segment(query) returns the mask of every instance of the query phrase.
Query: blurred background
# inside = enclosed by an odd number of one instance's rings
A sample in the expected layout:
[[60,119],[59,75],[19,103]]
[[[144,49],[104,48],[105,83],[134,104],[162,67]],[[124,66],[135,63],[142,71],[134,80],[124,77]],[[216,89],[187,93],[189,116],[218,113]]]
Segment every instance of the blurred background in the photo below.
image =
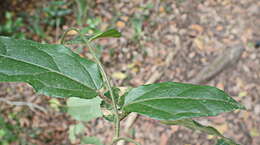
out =
[[[61,0],[57,1],[51,0],[0,0],[0,35],[21,39],[29,39],[44,43],[59,43],[63,31],[70,27],[81,28],[83,32],[90,34],[106,30],[110,28],[115,28],[122,32],[122,37],[118,39],[102,39],[97,42],[98,54],[107,69],[114,84],[120,86],[136,86],[148,83],[165,81],[188,82],[215,86],[229,93],[233,98],[246,106],[247,111],[236,111],[229,113],[224,113],[217,117],[197,118],[202,124],[215,126],[222,134],[244,145],[260,145],[260,139],[260,4],[260,0],[149,0]],[[65,100],[36,94],[30,86],[24,83],[0,83],[0,145],[57,145],[78,144],[77,136],[71,137],[69,130],[70,126],[78,123],[66,114]],[[215,144],[212,136],[176,126],[167,126],[142,116],[132,116],[134,123],[127,119],[123,121],[122,127],[128,127],[122,132],[144,145],[206,145]],[[84,134],[88,136],[97,136],[106,144],[112,137],[112,127],[108,121],[100,118],[85,124]],[[73,46],[73,50],[82,56],[89,57],[88,49],[81,46]]]

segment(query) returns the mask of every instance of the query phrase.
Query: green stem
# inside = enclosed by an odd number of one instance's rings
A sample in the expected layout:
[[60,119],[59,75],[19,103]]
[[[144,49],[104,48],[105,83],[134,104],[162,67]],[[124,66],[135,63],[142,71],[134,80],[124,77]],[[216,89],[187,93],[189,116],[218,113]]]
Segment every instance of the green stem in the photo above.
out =
[[141,144],[130,138],[123,137],[119,137],[119,138],[114,139],[112,143],[109,145],[113,145],[117,143],[118,141],[123,140],[125,141],[134,143],[136,145],[141,145]]
[[120,134],[120,122],[119,113],[117,107],[115,98],[110,82],[103,67],[101,63],[97,57],[91,45],[89,44],[91,43],[87,43],[87,45],[89,48],[91,53],[96,61],[96,62],[98,65],[101,71],[101,73],[103,77],[105,82],[106,82],[107,88],[108,88],[112,99],[112,103],[114,111],[116,117],[115,124],[115,138],[118,138]]
[[94,57],[95,61],[100,69],[102,76],[105,82],[106,86],[108,89],[110,93],[112,100],[113,109],[116,117],[115,124],[115,137],[113,138],[119,138],[120,132],[120,120],[119,113],[117,107],[115,98],[114,94],[112,90],[111,84],[104,69],[104,68],[101,63],[99,59],[98,59],[94,50],[90,43],[92,43],[86,39],[82,33],[76,28],[68,28],[64,33],[61,38],[61,44],[64,44],[64,40],[67,33],[72,30],[76,31],[80,36],[81,38],[85,43],[89,49],[92,56]]

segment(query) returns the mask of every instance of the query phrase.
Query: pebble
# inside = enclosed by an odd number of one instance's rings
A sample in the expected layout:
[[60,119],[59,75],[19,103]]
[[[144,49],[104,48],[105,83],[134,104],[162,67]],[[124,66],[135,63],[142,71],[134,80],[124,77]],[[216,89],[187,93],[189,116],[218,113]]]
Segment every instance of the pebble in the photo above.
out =
[[260,115],[260,104],[256,104],[258,105],[255,105],[254,109],[254,113],[257,115]]

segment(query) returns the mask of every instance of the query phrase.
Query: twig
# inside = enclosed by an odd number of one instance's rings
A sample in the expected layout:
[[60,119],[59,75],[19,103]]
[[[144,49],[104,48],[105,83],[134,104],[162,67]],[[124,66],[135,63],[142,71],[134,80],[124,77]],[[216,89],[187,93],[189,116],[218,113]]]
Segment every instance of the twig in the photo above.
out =
[[236,63],[239,59],[241,55],[244,50],[244,47],[242,42],[240,42],[233,45],[227,50],[226,49],[218,56],[207,66],[201,70],[199,74],[193,79],[189,82],[194,83],[203,83],[210,80],[221,72],[226,68],[227,68]]
[[10,105],[21,106],[27,106],[33,111],[35,111],[35,108],[47,114],[47,110],[44,108],[36,104],[35,104],[28,102],[13,101],[8,100],[4,98],[0,98],[0,102],[2,102],[6,103]]

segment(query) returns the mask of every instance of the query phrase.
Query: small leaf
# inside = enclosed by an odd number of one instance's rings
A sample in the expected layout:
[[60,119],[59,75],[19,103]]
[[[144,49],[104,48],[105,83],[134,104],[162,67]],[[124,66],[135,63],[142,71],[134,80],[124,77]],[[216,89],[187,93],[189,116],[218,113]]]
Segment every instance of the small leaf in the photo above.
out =
[[99,138],[95,137],[84,137],[81,142],[83,144],[88,144],[99,145],[103,145],[100,140]]
[[72,97],[67,100],[68,111],[68,115],[69,114],[75,119],[79,121],[89,121],[95,118],[103,116],[102,115],[102,114],[100,106],[102,100],[101,99],[97,97],[92,99],[84,99],[73,97]]
[[110,29],[110,30],[96,34],[89,39],[89,41],[92,41],[99,38],[112,37],[121,37],[121,33],[115,29]]
[[125,22],[121,21],[120,21],[116,22],[117,29],[118,28],[120,28],[121,29],[125,27],[126,26]]
[[129,112],[136,112],[143,115],[156,119],[161,120],[178,120],[191,118],[195,117],[210,116],[214,116],[219,114],[225,112],[231,111],[237,109],[246,109],[224,92],[214,87],[189,84],[180,83],[172,82],[164,82],[160,83],[148,85],[144,85],[137,88],[132,89],[125,97],[125,102],[123,108],[124,111]]
[[163,123],[169,125],[179,125],[189,128],[193,130],[198,130],[202,132],[204,132],[208,134],[214,135],[215,136],[224,137],[218,130],[210,126],[205,126],[191,119],[182,119],[184,120],[168,121],[160,121]]
[[[115,98],[114,98],[116,103],[118,104],[119,95],[120,89],[115,87],[113,87],[112,90]],[[112,100],[112,99],[109,91],[108,91],[103,94],[111,100]]]
[[[125,98],[125,96],[129,91],[130,90],[133,88],[129,87],[113,87],[112,90],[114,94],[116,104],[121,108],[123,106]],[[110,97],[110,92],[108,91],[104,93],[104,95],[112,100],[111,95]],[[107,104],[109,105],[103,106],[109,109],[112,109],[112,105],[111,104]]]
[[[110,29],[110,30],[103,32],[98,33],[93,35],[84,35],[85,39],[91,41],[92,41],[99,38],[114,37],[121,37],[121,33],[115,29]],[[83,39],[82,39],[80,35],[78,35],[73,38],[73,39],[65,41],[65,44],[83,44],[85,43]]]
[[57,45],[43,44],[27,40],[18,40],[0,36],[0,82],[26,82],[33,86],[36,91],[43,94],[50,96],[59,97],[71,97],[92,98],[97,96],[96,90],[100,89],[103,83],[101,75],[97,64],[92,61],[82,58],[76,54],[68,48],[62,45]]
[[103,108],[102,112],[103,110],[103,115],[104,119],[105,119],[110,122],[114,122],[115,120],[115,116],[112,112],[111,110],[104,110]]

